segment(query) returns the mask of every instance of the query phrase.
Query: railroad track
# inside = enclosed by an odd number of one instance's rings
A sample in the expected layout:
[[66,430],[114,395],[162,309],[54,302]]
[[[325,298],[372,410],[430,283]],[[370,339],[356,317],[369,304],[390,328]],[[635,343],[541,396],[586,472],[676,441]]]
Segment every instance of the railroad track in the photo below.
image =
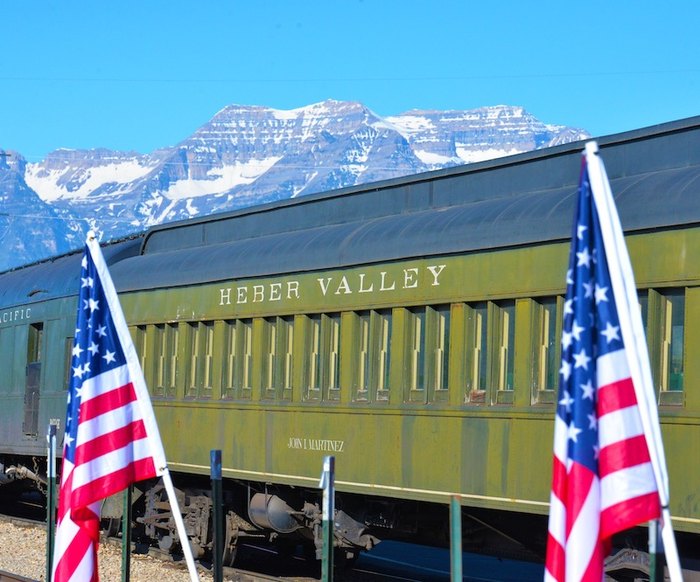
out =
[[0,570],[0,582],[36,582],[35,580],[26,577]]
[[[317,563],[296,559],[289,560],[280,556],[274,551],[264,548],[244,545],[239,553],[241,567],[224,569],[224,580],[239,582],[316,582],[320,577],[319,567]],[[11,515],[0,512],[0,523],[7,523],[24,529],[45,531],[46,526],[43,520],[30,517],[24,517],[16,514],[27,515],[24,511],[13,511]],[[409,579],[404,577],[396,578],[385,575],[374,575],[367,571],[354,573],[356,572],[341,572],[334,578],[339,582],[373,582],[380,579],[384,582],[400,581],[404,582]],[[133,556],[145,553],[150,557],[167,564],[167,570],[180,570],[186,575],[187,568],[184,562],[173,562],[171,555],[151,547],[147,552],[133,551]],[[0,577],[0,582],[36,580],[40,576],[34,573],[35,579],[19,576],[3,571]],[[121,547],[121,539],[117,537],[103,537],[102,546],[111,546],[118,552]],[[33,548],[33,553],[41,555],[44,550],[42,541],[39,547]],[[200,569],[202,577],[209,571],[206,562]],[[8,565],[0,562],[0,567]]]
[[[320,563],[298,557],[282,556],[272,549],[264,547],[244,544],[239,547],[236,568],[224,568],[224,576],[227,581],[244,582],[265,582],[269,581],[298,582],[317,582],[320,578]],[[360,559],[353,569],[337,568],[333,578],[337,582],[436,582],[449,581],[449,572],[416,567],[404,562],[405,556],[397,555],[378,557],[375,550]],[[32,502],[19,504],[16,499],[12,500],[0,494],[0,522],[7,522],[23,528],[35,528],[45,531],[46,527],[42,510],[38,511]],[[168,570],[180,570],[186,574],[186,566],[184,562],[173,562],[171,555],[154,548],[146,549],[140,546],[132,555],[146,554],[155,559],[168,563]],[[116,552],[121,550],[121,537],[103,537],[102,545],[112,546]],[[11,578],[12,574],[3,573],[0,582],[15,580],[32,580],[25,578]],[[207,562],[202,564],[200,572],[204,575],[209,571]],[[37,548],[36,552],[42,552],[44,548]],[[0,563],[0,568],[7,565]]]

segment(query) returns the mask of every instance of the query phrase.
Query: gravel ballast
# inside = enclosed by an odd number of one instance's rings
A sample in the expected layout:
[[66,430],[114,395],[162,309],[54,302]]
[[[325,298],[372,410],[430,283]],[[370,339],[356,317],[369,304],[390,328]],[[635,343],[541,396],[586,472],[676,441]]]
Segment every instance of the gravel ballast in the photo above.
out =
[[[6,521],[0,521],[0,570],[23,576],[40,581],[46,581],[46,532],[41,526],[21,525]],[[186,567],[157,559],[146,555],[131,554],[131,582],[189,582],[189,577]],[[103,543],[99,546],[98,564],[101,582],[117,582],[121,580],[121,545],[111,542]],[[210,572],[200,570],[199,574],[201,582],[209,582],[213,580]]]

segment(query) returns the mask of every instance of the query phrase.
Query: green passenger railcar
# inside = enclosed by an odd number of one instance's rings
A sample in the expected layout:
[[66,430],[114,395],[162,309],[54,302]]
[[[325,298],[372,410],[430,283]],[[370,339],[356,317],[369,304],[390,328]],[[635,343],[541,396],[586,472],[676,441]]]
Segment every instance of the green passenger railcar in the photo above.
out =
[[[324,455],[335,455],[338,509],[337,545],[351,555],[389,536],[436,542],[448,534],[447,503],[455,495],[464,508],[464,547],[493,553],[541,556],[544,547],[551,477],[554,406],[559,373],[563,298],[582,143],[155,228],[141,239],[108,246],[109,261],[152,398],[169,463],[185,495],[193,545],[203,551],[210,547],[208,478],[210,449],[222,449],[227,494],[229,562],[240,536],[318,541],[318,481]],[[700,226],[700,118],[598,140],[619,208],[636,277],[657,394],[671,486],[671,515],[683,541],[700,533],[700,464],[690,461],[700,437],[700,336]],[[0,454],[6,483],[43,454],[41,430],[51,420],[61,425],[70,364],[79,260],[76,255],[0,275],[0,359],[7,378],[1,385]],[[152,484],[145,487],[145,533],[160,541],[175,535],[165,513],[155,508],[162,491]]]

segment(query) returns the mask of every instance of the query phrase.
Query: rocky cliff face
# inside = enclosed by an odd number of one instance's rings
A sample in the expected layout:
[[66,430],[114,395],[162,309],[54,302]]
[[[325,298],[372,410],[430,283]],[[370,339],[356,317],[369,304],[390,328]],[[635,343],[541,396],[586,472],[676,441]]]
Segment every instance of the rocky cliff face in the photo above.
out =
[[[465,111],[410,111],[404,114],[382,118],[360,103],[330,100],[293,110],[280,110],[256,106],[228,105],[182,143],[147,154],[105,150],[58,150],[39,163],[27,164],[19,154],[0,158],[0,199],[4,204],[0,220],[0,234],[7,243],[0,255],[0,270],[79,247],[88,229],[96,229],[106,239],[123,236],[162,222],[225,211],[241,207],[523,152],[589,137],[585,130],[544,124],[519,107],[497,106]],[[37,232],[16,227],[18,216],[41,216]],[[32,239],[41,233],[46,240],[40,243]]]
[[63,219],[57,211],[43,200],[39,196],[25,181],[28,163],[18,152],[0,150],[0,271],[8,269],[23,263],[66,252],[72,247],[77,246],[82,234],[76,239],[76,233],[80,231],[77,221]]

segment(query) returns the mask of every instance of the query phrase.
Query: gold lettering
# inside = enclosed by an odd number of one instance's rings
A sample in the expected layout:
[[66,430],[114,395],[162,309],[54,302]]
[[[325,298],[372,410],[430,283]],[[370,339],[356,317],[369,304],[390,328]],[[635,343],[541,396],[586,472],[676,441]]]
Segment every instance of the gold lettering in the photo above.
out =
[[293,295],[297,299],[299,299],[299,281],[291,281],[287,283],[287,299],[291,299]]
[[322,292],[322,293],[324,297],[327,293],[330,283],[332,279],[333,278],[329,277],[324,280],[323,278],[318,278],[317,281],[319,282]]
[[373,283],[367,288],[364,287],[364,281],[366,274],[364,273],[360,273],[359,276],[360,281],[360,285],[359,292],[361,293],[372,292],[374,287]]
[[237,303],[241,304],[242,303],[247,303],[247,287],[238,287],[237,290]]
[[391,286],[389,287],[386,286],[386,278],[387,272],[385,271],[380,272],[381,278],[381,282],[380,291],[391,291],[395,289],[395,281],[391,281]]
[[431,286],[439,286],[438,278],[446,266],[445,263],[441,265],[436,265],[427,267],[429,271],[433,274],[434,280]]
[[230,302],[231,288],[226,288],[228,289],[221,288],[220,291],[220,301],[219,305],[230,305]]
[[351,294],[352,292],[350,288],[346,277],[344,276],[343,276],[339,285],[335,293],[337,295],[341,294],[341,292],[345,294]]
[[253,298],[253,302],[260,302],[264,301],[264,286],[262,285],[254,285],[253,288],[254,297]]
[[417,268],[412,268],[408,269],[404,269],[404,289],[416,288],[418,286],[418,282],[417,278],[418,270]]
[[282,283],[270,283],[270,294],[269,301],[277,301],[281,300],[281,291]]

